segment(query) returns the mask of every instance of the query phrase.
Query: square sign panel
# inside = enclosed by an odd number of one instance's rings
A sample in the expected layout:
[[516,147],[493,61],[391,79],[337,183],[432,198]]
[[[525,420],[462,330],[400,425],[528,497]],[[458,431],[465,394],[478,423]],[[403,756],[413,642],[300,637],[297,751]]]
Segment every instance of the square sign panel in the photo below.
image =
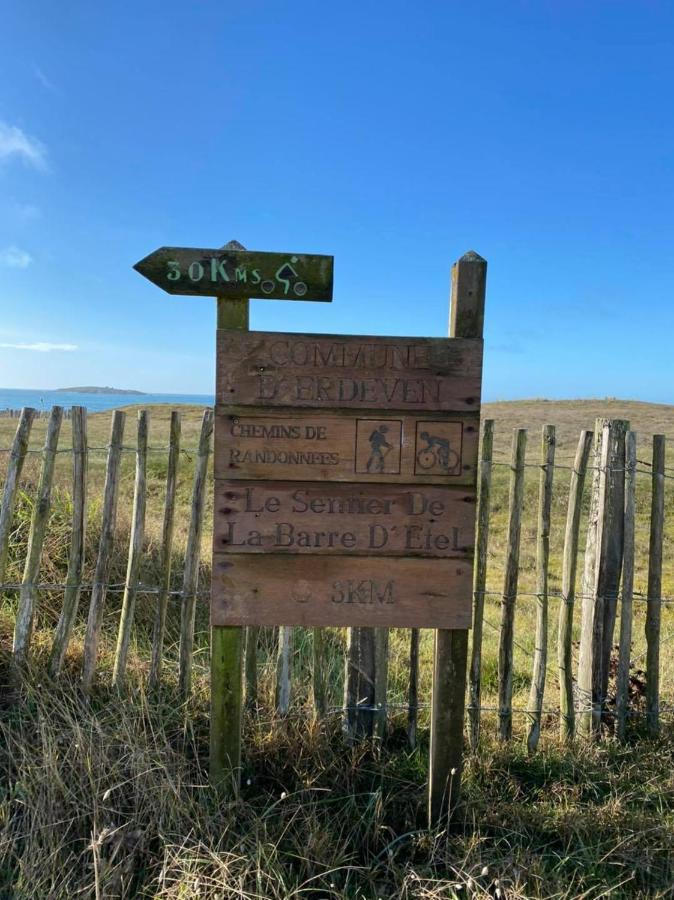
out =
[[219,331],[218,336],[215,471],[214,569],[211,614],[213,625],[378,626],[468,628],[471,622],[475,495],[483,342],[460,339],[393,338]]

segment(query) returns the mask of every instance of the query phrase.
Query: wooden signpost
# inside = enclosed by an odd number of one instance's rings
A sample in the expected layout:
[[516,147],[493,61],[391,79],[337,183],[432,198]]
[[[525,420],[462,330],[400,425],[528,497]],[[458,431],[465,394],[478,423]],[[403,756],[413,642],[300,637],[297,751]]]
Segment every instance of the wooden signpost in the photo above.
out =
[[450,338],[397,338],[248,332],[248,298],[332,300],[332,257],[248,252],[234,241],[221,250],[160,249],[137,264],[136,269],[168,292],[218,296],[213,572],[211,612],[212,637],[211,778],[239,789],[243,626],[438,627],[435,662],[428,814],[436,822],[458,792],[460,774],[467,638],[472,616],[472,567],[482,361],[482,327],[486,262],[470,253],[454,265]]

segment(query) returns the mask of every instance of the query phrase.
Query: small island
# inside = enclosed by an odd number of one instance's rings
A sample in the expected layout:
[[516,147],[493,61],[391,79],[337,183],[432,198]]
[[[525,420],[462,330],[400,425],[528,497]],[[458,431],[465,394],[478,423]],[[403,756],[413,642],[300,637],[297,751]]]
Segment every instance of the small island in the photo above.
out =
[[71,393],[105,394],[122,395],[127,395],[144,396],[146,392],[128,389],[119,389],[111,387],[89,386],[80,386],[76,387],[70,387],[57,389],[58,392]]

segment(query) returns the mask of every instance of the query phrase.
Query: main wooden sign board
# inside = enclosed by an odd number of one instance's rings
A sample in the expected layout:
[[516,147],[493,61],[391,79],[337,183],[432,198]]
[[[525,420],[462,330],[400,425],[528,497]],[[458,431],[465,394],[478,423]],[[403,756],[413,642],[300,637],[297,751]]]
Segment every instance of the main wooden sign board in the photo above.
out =
[[471,625],[472,568],[482,361],[482,340],[370,337],[219,331],[217,339],[214,565],[211,616],[213,625],[401,626],[466,629]]

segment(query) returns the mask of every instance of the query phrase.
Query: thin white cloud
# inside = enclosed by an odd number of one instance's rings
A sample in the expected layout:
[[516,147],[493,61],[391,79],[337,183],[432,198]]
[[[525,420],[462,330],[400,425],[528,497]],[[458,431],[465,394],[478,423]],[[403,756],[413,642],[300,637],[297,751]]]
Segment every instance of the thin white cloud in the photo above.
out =
[[0,343],[0,348],[32,351],[46,353],[56,351],[63,351],[70,352],[78,350],[78,345],[62,343],[40,342],[33,343]]
[[16,158],[37,169],[44,171],[47,167],[47,151],[45,146],[38,140],[25,133],[22,129],[0,121],[0,163]]
[[0,250],[0,265],[10,268],[16,268],[25,269],[32,263],[33,259],[31,255],[26,251],[21,249],[13,245]]
[[23,223],[38,220],[41,216],[41,211],[39,207],[30,203],[14,203],[11,208],[16,219]]
[[57,87],[50,80],[39,66],[35,64],[33,67],[34,75],[44,88],[52,93],[58,94],[59,92]]

